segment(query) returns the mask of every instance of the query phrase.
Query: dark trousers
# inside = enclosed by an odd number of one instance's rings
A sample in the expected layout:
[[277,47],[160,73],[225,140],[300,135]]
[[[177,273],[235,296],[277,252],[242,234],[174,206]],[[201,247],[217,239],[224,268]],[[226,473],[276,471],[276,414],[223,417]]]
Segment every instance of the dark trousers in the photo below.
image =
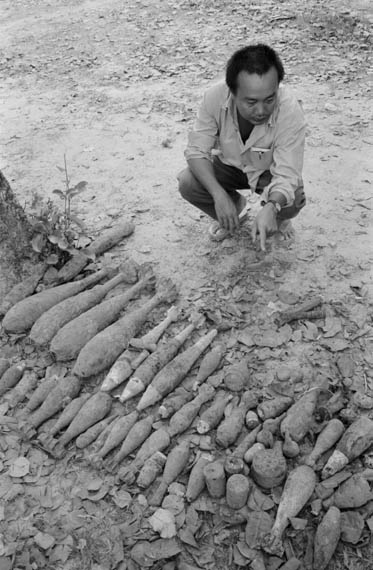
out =
[[[213,219],[217,220],[213,198],[192,173],[188,166],[178,175],[179,187],[179,191],[183,198],[201,210]],[[250,189],[246,174],[235,167],[224,164],[215,156],[213,162],[214,173],[216,178],[219,183],[226,191],[236,205],[240,198],[240,194],[237,190]],[[288,207],[283,207],[276,217],[280,220],[284,220],[294,218],[304,206],[306,202],[303,186],[296,189],[294,203]],[[266,171],[260,176],[255,193],[262,194],[263,190],[270,182],[272,178],[270,171]]]

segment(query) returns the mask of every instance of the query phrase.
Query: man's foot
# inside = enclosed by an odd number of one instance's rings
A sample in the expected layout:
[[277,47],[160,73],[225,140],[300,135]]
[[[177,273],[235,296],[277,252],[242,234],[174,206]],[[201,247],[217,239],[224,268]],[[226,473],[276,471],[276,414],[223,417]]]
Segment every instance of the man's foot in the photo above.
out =
[[283,240],[288,240],[294,238],[295,232],[295,231],[292,224],[290,220],[283,220],[278,223],[278,232]]
[[[212,223],[209,229],[209,234],[211,240],[219,242],[230,236],[231,234],[228,230],[221,227],[217,221]],[[248,210],[252,207],[247,202],[246,198],[241,194],[239,200],[236,205],[237,212],[239,216],[240,225],[243,225],[248,219]]]
[[230,231],[224,228],[223,228],[218,224],[220,223],[216,221],[214,222],[213,222],[209,228],[209,235],[211,240],[214,241],[218,242],[222,241],[230,235]]

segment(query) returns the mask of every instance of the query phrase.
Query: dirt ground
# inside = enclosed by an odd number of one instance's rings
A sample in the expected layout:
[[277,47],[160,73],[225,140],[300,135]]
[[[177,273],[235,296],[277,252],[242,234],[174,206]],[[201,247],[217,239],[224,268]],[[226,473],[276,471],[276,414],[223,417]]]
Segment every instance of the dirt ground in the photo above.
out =
[[224,63],[233,50],[251,41],[264,41],[275,45],[284,59],[289,84],[302,102],[309,123],[304,176],[309,205],[296,222],[297,238],[293,247],[299,261],[294,268],[294,286],[301,291],[317,285],[330,298],[349,287],[349,280],[327,276],[332,266],[343,261],[351,278],[369,280],[369,264],[372,259],[371,194],[372,189],[371,74],[369,67],[369,4],[361,2],[350,8],[335,4],[314,3],[300,8],[299,3],[269,1],[247,8],[239,1],[232,10],[225,9],[225,2],[61,2],[3,2],[1,7],[3,14],[1,108],[2,169],[22,203],[29,203],[35,191],[47,197],[63,183],[56,165],[62,165],[65,152],[72,180],[88,180],[88,191],[73,200],[73,208],[93,233],[101,230],[123,215],[133,216],[137,232],[125,247],[137,260],[157,262],[161,274],[172,273],[183,293],[199,286],[211,274],[220,275],[254,252],[249,239],[240,246],[211,245],[207,237],[208,220],[182,201],[177,191],[176,174],[183,168],[186,137],[204,89],[224,74]]
[[[372,72],[371,62],[373,9],[368,0],[297,1],[227,2],[220,0],[112,0],[104,2],[97,0],[2,0],[0,8],[3,29],[0,37],[1,153],[0,167],[27,212],[35,192],[58,201],[51,191],[62,186],[60,167],[66,154],[72,181],[86,180],[89,188],[73,200],[73,212],[83,220],[93,236],[123,217],[131,216],[136,226],[134,234],[113,251],[116,258],[130,254],[138,263],[151,262],[159,275],[173,277],[183,301],[200,304],[202,292],[214,292],[214,284],[221,283],[228,289],[233,275],[244,275],[257,301],[262,296],[267,304],[277,302],[276,285],[303,298],[319,292],[327,302],[339,303],[354,292],[368,314],[372,306],[373,233],[372,228],[373,193]],[[267,256],[268,267],[259,278],[245,272],[245,263],[264,259],[256,246],[251,243],[248,228],[218,245],[208,239],[209,220],[182,200],[177,191],[176,175],[185,165],[183,154],[189,129],[205,87],[224,76],[224,65],[231,52],[246,44],[259,41],[271,44],[283,57],[287,83],[301,99],[308,123],[304,176],[308,205],[294,223],[296,235],[292,242],[269,239]],[[252,213],[259,205],[252,197]],[[0,294],[9,285],[0,284]]]

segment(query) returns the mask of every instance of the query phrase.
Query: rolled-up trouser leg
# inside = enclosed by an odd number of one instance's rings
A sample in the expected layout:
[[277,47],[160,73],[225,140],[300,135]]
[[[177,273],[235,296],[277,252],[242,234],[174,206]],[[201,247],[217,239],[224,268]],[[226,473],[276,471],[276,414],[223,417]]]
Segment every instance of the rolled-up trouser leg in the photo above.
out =
[[287,220],[296,217],[299,213],[301,209],[305,206],[306,202],[306,198],[303,186],[300,186],[295,192],[294,201],[292,205],[283,207],[277,216],[277,220]]
[[[303,185],[295,190],[294,202],[289,206],[284,206],[281,210],[277,215],[277,219],[281,221],[290,219],[296,217],[300,211],[306,204],[306,198]],[[256,193],[261,194],[263,191],[264,187],[268,185],[271,181],[272,177],[270,171],[264,171],[260,177],[257,184]]]
[[[179,187],[179,191],[183,198],[201,210],[213,219],[217,220],[213,198],[197,179],[188,167],[178,175]],[[235,190],[249,188],[247,178],[245,174],[237,168],[223,164],[217,157],[214,157],[213,163],[214,173],[216,178],[219,183],[226,191],[236,205],[240,198],[240,194]]]

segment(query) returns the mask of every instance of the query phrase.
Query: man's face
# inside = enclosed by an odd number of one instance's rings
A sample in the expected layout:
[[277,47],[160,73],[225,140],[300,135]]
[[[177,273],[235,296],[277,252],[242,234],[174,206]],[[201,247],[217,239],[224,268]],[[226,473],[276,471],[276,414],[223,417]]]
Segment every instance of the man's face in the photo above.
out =
[[238,74],[237,81],[237,89],[235,94],[232,94],[236,104],[239,114],[246,120],[255,125],[263,124],[268,120],[275,106],[278,88],[278,77],[276,69],[273,66],[267,73],[261,76],[242,71]]

